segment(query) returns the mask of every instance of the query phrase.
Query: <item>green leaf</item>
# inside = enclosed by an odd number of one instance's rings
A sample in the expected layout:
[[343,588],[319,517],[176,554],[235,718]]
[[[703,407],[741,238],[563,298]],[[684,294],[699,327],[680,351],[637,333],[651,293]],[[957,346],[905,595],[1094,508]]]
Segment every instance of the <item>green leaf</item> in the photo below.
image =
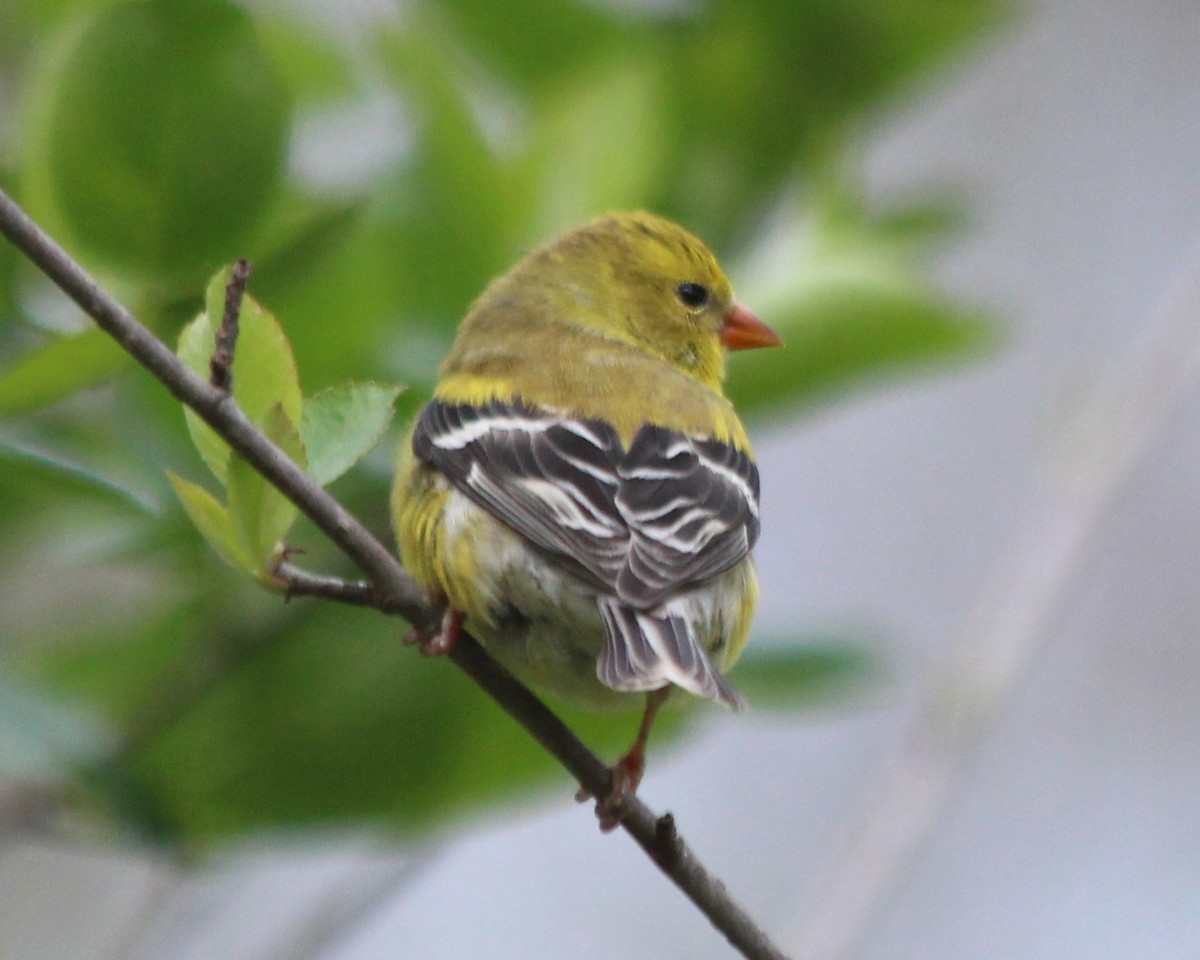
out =
[[[279,542],[290,528],[298,513],[297,508],[263,476],[239,456],[233,456],[228,467],[228,513],[230,524],[241,545],[256,562],[255,574],[261,579],[270,560],[276,553]],[[303,468],[305,461],[305,452],[299,434],[280,406],[276,405],[268,411],[260,426],[277,445]]]
[[235,529],[228,511],[213,495],[203,488],[168,471],[168,479],[185,510],[199,532],[220,557],[232,566],[257,576],[261,567],[256,558]]
[[[130,773],[174,826],[176,838],[207,845],[255,830],[318,824],[338,825],[371,824],[416,831],[527,794],[536,786],[549,786],[558,805],[569,806],[576,785],[531,737],[448,663],[422,659],[398,642],[401,624],[382,620],[375,612],[309,604],[277,633],[257,635],[254,652],[244,657],[187,710],[176,715],[132,756]],[[638,725],[640,698],[633,699],[629,710],[600,713],[572,710],[563,715],[602,756],[616,758],[632,741]],[[657,751],[683,729],[692,711],[671,709],[664,711],[653,742]]]
[[346,47],[332,31],[323,30],[312,18],[294,15],[294,11],[284,6],[277,11],[266,7],[258,7],[261,41],[279,68],[289,89],[300,95],[305,104],[335,102],[347,99],[360,90],[361,79],[356,58],[349,56]]
[[785,3],[777,0],[721,0],[692,6],[664,36],[659,56],[673,78],[677,97],[662,135],[674,148],[673,195],[663,210],[687,215],[687,223],[718,247],[744,223],[747,211],[769,203],[798,171],[811,174],[834,160],[847,167],[846,144],[858,140],[857,122],[872,108],[878,109],[955,47],[976,36],[1010,5],[1004,0],[970,0],[950,5],[941,0]]
[[341,476],[371,450],[382,438],[394,414],[396,400],[403,388],[367,382],[346,384],[330,388],[306,400],[300,430],[304,447],[308,453],[308,470],[317,483],[324,486]]
[[49,477],[64,483],[66,487],[96,492],[119,501],[149,515],[155,515],[159,512],[155,498],[151,494],[132,485],[122,478],[83,458],[76,452],[52,449],[42,442],[9,436],[0,435],[0,460],[33,468],[37,472],[40,483]]
[[214,262],[241,253],[276,192],[284,171],[284,152],[291,115],[289,98],[246,13],[227,0],[136,0],[105,5],[83,17],[67,18],[35,84],[27,128],[26,187],[36,215],[49,212],[96,261],[158,279],[187,276]]
[[481,103],[479,91],[487,89],[486,78],[472,76],[472,60],[443,29],[428,7],[421,7],[421,14],[406,18],[405,30],[381,32],[379,40],[383,62],[397,88],[397,93],[412,110],[417,142],[412,160],[400,170],[385,195],[391,199],[384,212],[393,234],[385,243],[406,312],[447,325],[455,324],[468,301],[497,273],[507,267],[517,246],[516,238],[532,194],[529,177],[514,176],[487,135],[481,119],[499,111],[497,104]]
[[[445,662],[424,660],[397,642],[401,626],[372,612],[299,602],[238,632],[234,622],[207,624],[204,638],[192,619],[182,629],[161,625],[131,646],[110,646],[98,657],[91,642],[72,656],[91,656],[92,685],[105,708],[120,722],[137,724],[144,711],[129,707],[130,695],[160,703],[181,676],[185,709],[172,710],[151,736],[143,737],[122,774],[163,818],[173,839],[205,846],[256,830],[318,824],[338,826],[369,824],[416,831],[544,789],[558,807],[568,807],[575,786],[554,760],[495,704]],[[789,709],[823,702],[868,674],[869,661],[859,648],[820,639],[789,647],[759,640],[741,660],[732,677],[756,710]],[[640,698],[634,697],[626,710],[595,711],[551,705],[600,757],[614,760],[631,744],[639,721]],[[730,713],[681,695],[658,718],[652,744],[652,766],[702,716],[714,723],[737,723]],[[199,696],[191,685],[198,671],[208,676]],[[213,600],[198,600],[196,608],[209,610]]]
[[553,0],[526,0],[522,3],[501,5],[485,0],[454,0],[439,4],[439,9],[470,42],[481,57],[511,80],[533,88],[550,89],[563,74],[573,69],[597,50],[609,49],[615,41],[629,36],[619,17],[605,13],[592,4],[564,3]]
[[[127,732],[144,722],[147,712],[181,676],[191,683],[222,656],[215,642],[205,649],[199,641],[206,631],[218,632],[223,638],[237,633],[237,625],[222,617],[218,599],[227,587],[226,577],[193,578],[174,595],[115,623],[80,622],[68,637],[59,637],[54,645],[34,649],[20,664],[34,680],[101,713],[117,730]],[[158,552],[148,561],[173,567],[180,575],[200,557],[207,561],[209,548],[199,544],[182,552]],[[231,572],[228,580],[243,574]]]
[[802,642],[755,638],[755,642],[742,656],[731,673],[731,679],[753,709],[784,711],[810,707],[817,703],[830,701],[867,682],[877,671],[876,660],[862,646],[833,638],[806,639]]
[[71,769],[98,760],[111,745],[110,733],[96,716],[80,707],[35,691],[19,683],[8,670],[0,670],[0,776],[42,781],[65,777]]
[[39,348],[28,353],[0,374],[0,416],[18,416],[50,405],[73,395],[81,390],[109,380],[118,372],[129,365],[130,359],[108,335],[99,329],[90,329],[78,335],[55,337]]
[[298,356],[306,357],[305,381],[322,386],[387,370],[395,349],[392,338],[402,343],[416,332],[405,323],[410,303],[400,288],[416,281],[403,275],[407,269],[393,226],[382,222],[370,210],[347,209],[312,222],[293,243],[255,263],[253,291],[281,317],[286,317],[288,336]]
[[[296,288],[323,278],[327,272],[329,261],[337,256],[361,229],[367,205],[365,201],[321,205],[305,198],[288,198],[296,210],[280,217],[275,229],[278,234],[270,250],[255,260],[253,278],[254,291],[265,302],[273,303],[278,311],[277,301],[287,298]],[[289,318],[289,328],[293,326],[292,310],[279,310]],[[343,337],[346,333],[339,324],[338,335]],[[346,291],[341,291],[344,301]]]
[[433,778],[417,772],[441,768],[441,751],[448,738],[467,734],[452,709],[461,693],[445,664],[425,664],[397,642],[401,625],[384,621],[374,612],[341,608],[334,612],[310,605],[288,628],[285,643],[274,635],[258,635],[256,654],[243,659],[186,712],[158,731],[131,760],[133,774],[176,824],[177,837],[197,842],[210,842],[255,829],[317,823],[348,823],[387,820],[410,823]]
[[[303,403],[294,357],[284,332],[272,315],[261,308],[248,294],[242,301],[239,332],[233,366],[233,395],[239,406],[251,421],[262,424],[270,410],[278,404],[292,424],[300,421]],[[224,310],[225,291],[231,268],[224,268],[209,282],[206,298],[206,311],[186,327],[181,334],[177,352],[181,360],[198,375],[208,379],[216,335]],[[190,409],[185,409],[185,416],[194,444],[211,471],[222,484],[226,483],[230,453],[228,445]]]

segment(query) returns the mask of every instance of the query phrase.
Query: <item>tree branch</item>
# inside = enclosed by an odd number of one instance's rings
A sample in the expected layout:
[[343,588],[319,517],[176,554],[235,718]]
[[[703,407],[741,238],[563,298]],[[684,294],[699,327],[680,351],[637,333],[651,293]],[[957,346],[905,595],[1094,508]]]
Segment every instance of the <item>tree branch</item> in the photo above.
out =
[[295,565],[288,560],[284,559],[273,564],[270,571],[289,600],[295,597],[317,597],[348,605],[373,608],[385,613],[404,615],[401,611],[388,608],[373,583],[363,580],[353,581],[327,575],[313,573]]
[[[0,190],[0,232],[133,357],[160,380],[173,395],[207,422],[231,447],[287,497],[369,575],[381,610],[398,613],[417,626],[429,626],[437,613],[424,590],[403,569],[384,545],[248,420],[230,394],[195,375],[179,361],[171,350],[107,293],[4,193]],[[670,814],[660,819],[636,797],[631,799],[621,825],[736,949],[751,960],[785,960],[783,954],[697,859],[676,832]],[[449,658],[516,720],[594,796],[605,797],[611,784],[611,771],[543,703],[499,665],[465,633]]]

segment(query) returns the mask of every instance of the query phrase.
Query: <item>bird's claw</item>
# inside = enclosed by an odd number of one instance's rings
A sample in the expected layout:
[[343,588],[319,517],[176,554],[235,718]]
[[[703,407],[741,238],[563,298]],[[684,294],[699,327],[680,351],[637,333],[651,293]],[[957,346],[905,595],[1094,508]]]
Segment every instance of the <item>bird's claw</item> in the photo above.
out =
[[457,644],[465,618],[465,614],[447,607],[436,629],[424,628],[414,626],[403,636],[403,642],[407,645],[419,645],[419,651],[423,656],[432,657],[444,656],[450,653]]
[[[632,751],[611,768],[610,786],[605,795],[597,798],[595,812],[602,832],[610,832],[620,825],[627,812],[640,784],[644,770],[644,757],[639,753]],[[576,801],[582,803],[592,797],[592,793],[584,787],[580,787],[575,796]]]

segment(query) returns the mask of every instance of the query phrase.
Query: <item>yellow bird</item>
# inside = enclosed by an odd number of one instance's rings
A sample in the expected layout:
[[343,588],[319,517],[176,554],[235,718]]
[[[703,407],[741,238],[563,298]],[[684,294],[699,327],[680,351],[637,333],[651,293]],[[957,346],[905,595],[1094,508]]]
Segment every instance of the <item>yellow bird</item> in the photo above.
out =
[[485,289],[463,321],[430,403],[421,410],[402,453],[392,499],[393,520],[405,566],[447,606],[440,631],[422,639],[427,654],[449,651],[463,625],[521,681],[571,700],[605,704],[647,695],[642,725],[634,745],[614,769],[614,790],[601,806],[601,822],[610,827],[643,775],[645,745],[655,714],[674,686],[740,710],[743,701],[725,677],[747,640],[759,588],[751,552],[759,533],[759,477],[744,427],[722,389],[727,351],[781,344],[778,334],[734,301],[730,283],[705,244],[673,222],[647,213],[613,213],[577,227],[529,254]]

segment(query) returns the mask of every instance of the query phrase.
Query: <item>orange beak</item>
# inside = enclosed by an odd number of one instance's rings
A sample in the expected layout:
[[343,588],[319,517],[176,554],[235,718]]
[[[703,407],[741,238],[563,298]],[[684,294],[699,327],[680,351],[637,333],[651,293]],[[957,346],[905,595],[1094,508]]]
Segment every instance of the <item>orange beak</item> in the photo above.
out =
[[752,348],[782,346],[783,342],[777,333],[750,311],[735,304],[725,314],[723,328],[718,337],[728,350],[733,351]]

